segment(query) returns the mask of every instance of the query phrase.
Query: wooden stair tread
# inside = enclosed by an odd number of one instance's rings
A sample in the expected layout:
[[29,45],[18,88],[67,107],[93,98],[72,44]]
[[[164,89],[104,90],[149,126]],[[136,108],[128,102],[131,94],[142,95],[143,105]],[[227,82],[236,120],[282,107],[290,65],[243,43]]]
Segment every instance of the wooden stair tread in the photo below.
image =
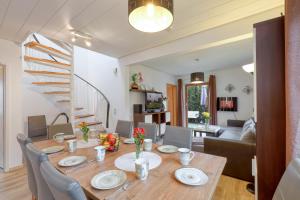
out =
[[55,102],[62,103],[68,103],[72,101],[69,100],[59,100]]
[[69,94],[70,94],[70,91],[53,91],[49,92],[44,92],[44,94],[46,94],[53,95],[51,94],[55,95],[58,94],[56,95]]
[[81,107],[78,107],[74,108],[74,110],[79,111],[79,110],[83,110],[85,108]]
[[32,41],[33,42],[29,42],[24,45],[25,47],[37,50],[51,55],[54,56],[64,59],[69,60],[73,59],[70,57],[72,56],[61,51],[51,47]]
[[70,82],[32,82],[32,84],[37,85],[70,85]]
[[35,70],[24,70],[24,72],[29,73],[33,75],[46,76],[50,76],[54,77],[65,78],[69,79],[71,78],[71,74],[70,73],[54,72],[49,71]]
[[67,70],[71,70],[71,65],[69,64],[64,63],[50,60],[49,59],[35,58],[37,57],[24,56],[24,60],[27,62],[30,62],[39,64],[48,66],[58,68]]
[[73,118],[78,119],[86,118],[91,117],[93,117],[96,115],[92,114],[84,114],[82,115],[77,115]]
[[[103,123],[101,122],[86,122],[87,126],[91,126],[100,125]],[[79,124],[78,126],[77,124],[76,128],[80,128]]]

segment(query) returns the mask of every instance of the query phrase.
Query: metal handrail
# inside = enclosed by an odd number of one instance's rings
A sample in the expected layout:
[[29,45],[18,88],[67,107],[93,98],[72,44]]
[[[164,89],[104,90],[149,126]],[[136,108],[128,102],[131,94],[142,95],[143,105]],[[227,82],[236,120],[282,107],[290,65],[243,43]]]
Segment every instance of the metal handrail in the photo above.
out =
[[[94,89],[103,96],[106,102],[107,102],[107,106],[106,121],[106,126],[108,129],[109,125],[109,117],[110,107],[110,103],[107,97],[96,87],[78,75],[74,73],[73,74],[73,75],[83,81]],[[33,37],[36,42],[40,44],[40,42],[34,33],[33,32]],[[48,54],[48,56],[52,59],[57,62],[57,61],[52,55]],[[69,123],[69,119],[67,115],[66,115],[68,123]],[[56,123],[54,122],[58,119],[55,119],[53,123]],[[57,116],[57,117],[58,118],[60,115]],[[61,112],[60,114],[62,114]]]
[[69,117],[64,111],[63,113],[59,113],[55,118],[51,124],[52,125],[54,125],[56,121],[57,121],[60,116],[65,116],[66,118],[67,123],[69,123]]
[[73,75],[81,80],[97,91],[97,92],[101,94],[107,103],[107,107],[106,120],[106,126],[108,129],[109,125],[109,119],[110,107],[110,103],[107,97],[96,87],[87,81],[85,79],[74,73],[73,74]]

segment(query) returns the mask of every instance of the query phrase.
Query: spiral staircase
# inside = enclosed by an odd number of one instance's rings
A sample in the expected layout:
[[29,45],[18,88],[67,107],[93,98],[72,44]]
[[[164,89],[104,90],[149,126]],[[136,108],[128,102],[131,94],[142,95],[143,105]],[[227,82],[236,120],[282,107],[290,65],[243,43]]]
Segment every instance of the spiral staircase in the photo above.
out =
[[96,128],[101,126],[108,128],[109,126],[109,120],[110,104],[107,98],[99,89],[83,78],[74,72],[74,47],[70,44],[55,40],[35,34],[31,34],[26,41],[24,45],[24,62],[23,67],[25,72],[30,75],[30,83],[40,92],[44,94],[45,98],[49,98],[57,106],[61,107],[63,112],[69,113],[73,128],[78,128],[78,124],[81,122],[86,122],[89,127]]

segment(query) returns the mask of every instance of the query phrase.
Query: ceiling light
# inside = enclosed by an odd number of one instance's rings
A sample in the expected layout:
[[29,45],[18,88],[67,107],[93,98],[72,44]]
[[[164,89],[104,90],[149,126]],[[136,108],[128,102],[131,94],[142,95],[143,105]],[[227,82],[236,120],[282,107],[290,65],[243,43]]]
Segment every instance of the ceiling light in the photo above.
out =
[[69,31],[71,32],[70,33],[75,37],[84,39],[88,39],[88,40],[92,39],[92,36],[86,33],[79,31],[77,31],[73,29]]
[[248,73],[252,73],[253,75],[254,71],[254,63],[249,64],[245,65],[242,66],[243,70],[247,72]]
[[90,47],[91,46],[91,42],[87,40],[85,42],[86,46]]
[[203,83],[204,81],[204,73],[202,72],[194,72],[196,73],[192,73],[191,76],[191,83],[195,83],[195,84],[199,83]]
[[74,35],[71,40],[72,42],[76,42],[76,37]]
[[173,0],[128,0],[128,9],[129,23],[136,29],[143,32],[158,32],[166,29],[172,25],[173,21]]

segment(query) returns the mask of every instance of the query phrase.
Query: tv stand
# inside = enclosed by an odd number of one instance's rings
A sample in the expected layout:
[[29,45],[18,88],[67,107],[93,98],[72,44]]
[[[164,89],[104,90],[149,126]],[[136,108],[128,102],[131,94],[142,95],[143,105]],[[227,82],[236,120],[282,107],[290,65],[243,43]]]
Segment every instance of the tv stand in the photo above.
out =
[[150,113],[146,112],[142,113],[134,113],[134,126],[137,127],[139,122],[150,123],[156,123],[158,126],[158,131],[157,136],[160,138],[164,135],[166,127],[166,125],[171,125],[171,117],[170,112],[166,111],[161,111],[163,112],[158,112]]

